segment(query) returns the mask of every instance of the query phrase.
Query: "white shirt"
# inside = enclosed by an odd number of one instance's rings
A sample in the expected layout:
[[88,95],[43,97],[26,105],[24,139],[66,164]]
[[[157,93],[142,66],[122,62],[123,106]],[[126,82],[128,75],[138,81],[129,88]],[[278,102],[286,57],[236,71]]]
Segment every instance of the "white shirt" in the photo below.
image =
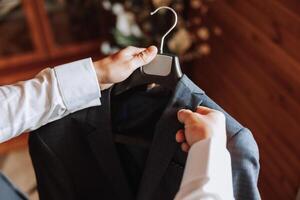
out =
[[[33,79],[15,84],[0,87],[0,143],[15,137],[24,132],[34,130],[48,123],[61,118],[76,111],[86,108],[100,105],[100,99],[101,95],[97,77],[93,65],[92,60],[89,58],[56,67],[53,69],[48,68],[42,71]],[[190,149],[180,189],[175,198],[177,200],[213,200],[220,199],[229,200],[234,199],[233,194],[230,156],[225,146],[225,142],[219,142],[214,138],[210,138],[196,143]]]
[[215,137],[213,137],[208,139],[202,140],[192,145],[189,151],[187,159],[183,177],[180,188],[174,200],[234,200],[233,191],[232,181],[231,162],[230,154],[226,148],[226,142],[222,141]]
[[92,106],[100,105],[100,90],[93,64],[90,58],[55,67],[54,69],[48,68],[42,71],[34,78],[30,80],[20,82],[16,84],[0,87],[0,143],[17,136],[24,132],[34,130],[48,123],[61,118],[73,112]]

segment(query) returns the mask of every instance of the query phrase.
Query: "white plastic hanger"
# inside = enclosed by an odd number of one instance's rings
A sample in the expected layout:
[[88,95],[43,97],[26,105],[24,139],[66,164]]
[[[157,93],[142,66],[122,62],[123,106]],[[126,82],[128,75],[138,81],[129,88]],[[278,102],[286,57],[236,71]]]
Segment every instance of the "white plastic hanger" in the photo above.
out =
[[114,94],[117,95],[137,86],[146,84],[155,83],[164,86],[173,90],[175,87],[178,80],[182,77],[182,73],[178,57],[175,55],[163,53],[164,45],[164,41],[167,35],[176,27],[177,23],[177,14],[171,7],[163,6],[158,8],[154,11],[149,14],[153,15],[162,9],[166,9],[171,10],[175,17],[174,23],[171,27],[162,37],[160,47],[160,51],[154,59],[148,64],[138,69],[127,79],[121,83],[116,85],[114,88]]

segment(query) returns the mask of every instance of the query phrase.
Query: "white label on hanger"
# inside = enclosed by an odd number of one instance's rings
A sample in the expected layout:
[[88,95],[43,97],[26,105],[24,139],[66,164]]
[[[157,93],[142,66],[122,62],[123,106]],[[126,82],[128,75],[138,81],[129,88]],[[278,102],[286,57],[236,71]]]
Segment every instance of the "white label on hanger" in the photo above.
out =
[[142,67],[143,72],[150,75],[165,76],[166,76],[171,72],[172,64],[172,56],[158,54],[150,63]]

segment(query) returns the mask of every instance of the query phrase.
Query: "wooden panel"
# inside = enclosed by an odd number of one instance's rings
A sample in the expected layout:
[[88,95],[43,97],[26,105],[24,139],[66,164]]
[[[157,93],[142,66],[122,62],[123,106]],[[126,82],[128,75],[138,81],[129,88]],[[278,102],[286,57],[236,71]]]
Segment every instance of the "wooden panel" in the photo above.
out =
[[[108,34],[99,36],[97,39],[93,39],[86,41],[77,42],[73,42],[68,44],[60,45],[55,39],[54,31],[49,20],[49,17],[45,8],[46,1],[44,0],[34,0],[34,4],[38,14],[40,21],[40,25],[43,29],[43,33],[45,37],[45,42],[51,58],[56,59],[64,57],[68,57],[74,55],[79,54],[82,52],[99,52],[100,55],[99,47],[100,48],[101,41],[102,42],[108,39]],[[103,18],[102,22],[107,25],[105,30],[110,30],[109,23],[113,20],[109,18],[105,20],[105,13],[101,13],[104,15]],[[101,27],[105,27],[102,23],[98,25]],[[64,27],[59,27],[62,28]]]
[[190,74],[196,83],[223,107],[246,126],[251,129],[259,145],[260,153],[261,172],[259,182],[259,187],[263,199],[289,199],[294,200],[300,183],[300,148],[299,142],[300,120],[300,62],[299,57],[300,45],[300,16],[289,10],[287,5],[282,6],[281,0],[268,0],[264,1],[254,0],[245,1],[239,0],[220,0],[212,4],[210,18],[214,24],[220,24],[224,33],[222,37],[213,42],[213,53],[211,57],[194,64]]
[[[49,25],[49,23],[44,7],[44,0],[22,0],[22,4],[30,32],[34,49],[33,51],[29,51],[25,53],[18,55],[14,55],[5,57],[0,59],[0,70],[6,70],[14,68],[21,68],[26,67],[37,66],[42,63],[46,63],[46,64],[58,61],[59,63],[63,60],[69,60],[96,55],[101,56],[99,49],[100,45],[102,41],[108,39],[101,36],[96,39],[80,42],[71,43],[61,46],[56,43],[53,35],[53,31]],[[110,23],[112,19],[108,20],[101,20],[105,23]],[[109,29],[104,29],[108,32]]]
[[41,61],[46,58],[47,54],[46,46],[44,45],[42,31],[38,24],[38,19],[35,11],[33,5],[33,0],[22,0],[22,9],[24,9],[24,13],[26,17],[26,21],[28,24],[29,29],[32,42],[34,49],[32,52],[27,52],[23,54],[19,55],[13,55],[3,58],[0,59],[0,69],[10,68],[24,65],[24,63],[30,64],[31,63]]
[[[239,12],[247,21],[247,22],[256,27],[272,42],[284,50],[295,59],[300,62],[300,54],[295,50],[300,48],[300,39],[299,41],[300,33],[300,26],[296,25],[300,23],[300,19],[296,16],[291,14],[277,4],[272,0],[258,1],[254,0],[242,1],[238,0],[234,1],[230,0],[226,0],[228,6],[232,7],[234,11]],[[269,6],[269,4],[274,5],[273,7]]]
[[38,16],[35,11],[34,2],[34,0],[23,0],[23,5],[26,12],[26,14],[31,33],[33,40],[34,45],[37,51],[38,57],[39,59],[44,58],[48,55],[45,55],[48,53],[47,50],[46,46],[44,42],[44,38],[42,33],[42,29],[39,25]]
[[278,3],[282,8],[286,10],[292,14],[297,15],[300,17],[300,1],[298,0],[274,0],[274,3]]

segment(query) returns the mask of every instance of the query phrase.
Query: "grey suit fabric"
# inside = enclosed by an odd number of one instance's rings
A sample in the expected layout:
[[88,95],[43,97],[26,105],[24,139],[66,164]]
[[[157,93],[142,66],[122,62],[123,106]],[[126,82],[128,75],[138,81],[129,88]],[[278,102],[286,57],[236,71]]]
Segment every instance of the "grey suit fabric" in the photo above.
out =
[[0,171],[0,200],[27,200],[28,198],[13,185]]
[[[151,140],[151,144],[144,167],[141,170],[142,175],[133,193],[123,165],[127,160],[122,164],[120,157],[125,156],[118,151],[114,142],[116,126],[111,119],[113,115],[118,115],[118,110],[112,112],[111,108],[112,104],[111,90],[103,91],[101,99],[102,105],[97,107],[89,108],[70,115],[62,119],[49,124],[41,128],[30,135],[29,146],[38,184],[38,188],[41,200],[48,199],[95,199],[99,198],[106,199],[136,199],[141,200],[162,199],[166,200],[174,198],[179,188],[187,156],[181,149],[174,139],[176,131],[182,127],[177,118],[177,111],[182,108],[188,108],[194,110],[199,105],[205,106],[222,111],[226,114],[227,147],[231,155],[234,195],[237,200],[253,200],[260,199],[257,183],[259,168],[259,155],[257,145],[250,131],[241,125],[214,102],[199,88],[184,75],[177,84],[175,89],[154,127],[150,124],[147,128],[153,128],[153,136]],[[145,100],[141,99],[135,103],[142,116],[147,110],[155,108],[144,106],[149,101],[145,95]],[[133,158],[138,154],[133,153]],[[158,102],[160,97],[156,97]],[[130,145],[125,148],[130,149]]]

